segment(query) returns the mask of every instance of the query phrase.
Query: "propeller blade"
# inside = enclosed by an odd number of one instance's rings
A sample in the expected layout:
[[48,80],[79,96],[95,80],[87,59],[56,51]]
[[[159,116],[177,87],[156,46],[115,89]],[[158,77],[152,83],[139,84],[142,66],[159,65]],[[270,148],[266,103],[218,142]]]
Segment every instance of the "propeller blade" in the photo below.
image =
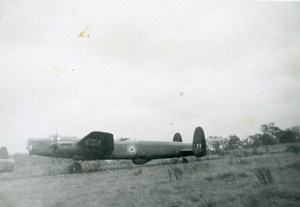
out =
[[56,156],[58,147],[57,140],[57,133],[56,133],[52,140],[52,143],[50,148],[52,149],[52,162],[54,163],[56,160]]

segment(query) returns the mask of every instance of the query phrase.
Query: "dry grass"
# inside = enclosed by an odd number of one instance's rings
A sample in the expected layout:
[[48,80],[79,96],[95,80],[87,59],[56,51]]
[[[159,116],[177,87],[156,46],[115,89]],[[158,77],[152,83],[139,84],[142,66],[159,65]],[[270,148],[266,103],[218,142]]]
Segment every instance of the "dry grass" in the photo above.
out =
[[[299,206],[300,200],[299,159],[296,153],[283,153],[284,149],[280,153],[246,156],[227,156],[220,158],[211,158],[199,159],[191,158],[189,163],[182,163],[178,161],[168,160],[154,161],[142,166],[134,166],[129,162],[118,161],[109,163],[101,162],[101,166],[96,162],[84,162],[84,174],[66,174],[66,166],[69,161],[59,160],[54,166],[49,159],[32,157],[30,161],[27,157],[17,163],[14,173],[0,175],[0,206],[8,206],[25,207],[29,206],[46,207],[63,207],[84,206],[88,207],[109,206],[199,206],[203,207],[234,206]],[[268,168],[273,178],[271,185],[264,185],[259,182],[256,173],[261,168]]]

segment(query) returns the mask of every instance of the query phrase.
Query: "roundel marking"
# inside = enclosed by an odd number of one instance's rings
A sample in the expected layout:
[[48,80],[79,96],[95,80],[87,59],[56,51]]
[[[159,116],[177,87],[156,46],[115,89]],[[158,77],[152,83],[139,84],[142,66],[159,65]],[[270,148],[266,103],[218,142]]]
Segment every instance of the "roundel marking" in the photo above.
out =
[[133,145],[129,145],[127,148],[127,152],[130,154],[136,154],[136,147]]

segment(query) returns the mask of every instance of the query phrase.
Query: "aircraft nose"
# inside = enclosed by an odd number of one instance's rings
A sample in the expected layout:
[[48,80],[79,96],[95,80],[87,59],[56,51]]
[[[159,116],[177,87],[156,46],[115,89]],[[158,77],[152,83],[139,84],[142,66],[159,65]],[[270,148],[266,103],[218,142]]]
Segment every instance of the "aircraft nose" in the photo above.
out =
[[26,148],[28,151],[30,155],[33,150],[34,146],[34,141],[32,139],[28,139],[27,141]]
[[31,143],[27,143],[26,148],[29,152],[32,151],[32,144]]
[[26,149],[27,149],[29,153],[31,153],[33,148],[32,143],[28,142],[26,145]]
[[41,138],[31,138],[27,140],[26,149],[27,149],[29,154],[32,155],[40,155],[42,154],[46,156],[49,152],[50,151],[51,141],[47,140],[49,139]]

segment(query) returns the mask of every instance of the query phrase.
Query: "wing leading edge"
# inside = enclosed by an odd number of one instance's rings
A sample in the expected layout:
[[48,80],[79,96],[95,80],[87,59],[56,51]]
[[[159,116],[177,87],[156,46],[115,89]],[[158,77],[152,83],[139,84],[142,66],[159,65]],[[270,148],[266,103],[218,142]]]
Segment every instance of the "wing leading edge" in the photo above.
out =
[[91,148],[96,149],[94,148],[105,150],[106,152],[110,152],[114,150],[114,143],[113,134],[105,132],[94,131],[94,132],[89,133],[89,134],[77,142],[77,144],[88,148]]

